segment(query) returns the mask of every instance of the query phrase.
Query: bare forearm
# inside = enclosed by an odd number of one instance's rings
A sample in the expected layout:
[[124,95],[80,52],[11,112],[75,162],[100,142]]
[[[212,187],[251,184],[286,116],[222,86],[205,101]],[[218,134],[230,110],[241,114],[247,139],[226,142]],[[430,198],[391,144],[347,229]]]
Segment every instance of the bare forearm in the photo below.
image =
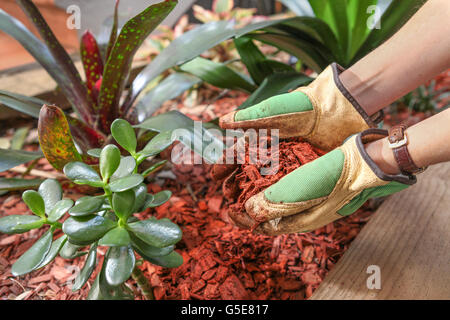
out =
[[380,110],[433,77],[450,67],[450,24],[448,20],[450,13],[450,0],[429,0],[397,33],[382,45],[373,51],[343,73],[340,77],[343,83],[370,116]]
[[[427,166],[443,162],[450,161],[450,149],[449,145],[450,137],[450,108],[425,120],[407,129],[406,133],[409,141],[408,150],[414,163],[419,167]],[[370,143],[365,147],[372,158],[380,167],[384,172],[392,174],[399,173],[399,169],[395,160],[393,152],[389,147],[387,138]]]

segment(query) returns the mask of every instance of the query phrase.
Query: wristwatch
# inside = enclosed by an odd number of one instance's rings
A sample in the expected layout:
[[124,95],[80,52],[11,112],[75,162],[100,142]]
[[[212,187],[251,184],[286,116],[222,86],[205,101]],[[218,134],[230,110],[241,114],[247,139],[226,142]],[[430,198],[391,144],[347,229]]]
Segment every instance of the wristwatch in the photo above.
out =
[[393,149],[394,156],[401,172],[408,175],[413,175],[421,173],[426,170],[427,167],[418,167],[412,159],[408,150],[408,138],[406,132],[407,126],[404,124],[400,124],[392,127],[389,131],[389,135],[388,139],[389,143],[389,148]]

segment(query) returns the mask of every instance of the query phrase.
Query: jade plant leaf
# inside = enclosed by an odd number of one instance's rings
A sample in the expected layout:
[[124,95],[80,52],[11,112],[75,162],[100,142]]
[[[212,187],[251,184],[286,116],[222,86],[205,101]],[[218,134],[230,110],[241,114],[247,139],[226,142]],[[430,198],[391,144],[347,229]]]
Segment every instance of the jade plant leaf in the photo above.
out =
[[132,213],[134,213],[142,211],[144,209],[142,209],[146,201],[147,191],[147,186],[144,184],[141,184],[133,189],[134,194],[135,196],[134,205],[132,211]]
[[26,190],[22,195],[22,199],[33,213],[42,218],[45,217],[45,206],[44,201],[42,197],[37,191],[31,190]]
[[171,253],[173,250],[175,246],[173,245],[161,248],[156,247],[152,246],[141,240],[137,237],[135,236],[131,233],[130,235],[133,248],[142,256],[145,258],[146,257],[154,257],[165,256]]
[[106,246],[115,247],[119,247],[128,246],[130,243],[130,237],[128,231],[122,227],[117,227],[107,232],[99,241],[99,245]]
[[108,283],[113,286],[119,285],[126,281],[130,276],[134,268],[135,264],[135,256],[133,250],[128,245],[123,247],[111,247],[108,252],[105,258],[105,278]]
[[154,164],[147,169],[141,174],[145,177],[146,177],[151,174],[161,169],[167,162],[167,160],[163,160],[163,161],[158,162]]
[[119,114],[119,101],[127,81],[133,58],[138,49],[151,32],[162,22],[177,4],[177,0],[166,0],[166,1],[158,3],[149,7],[130,20],[123,26],[106,63],[99,97],[100,114],[100,120],[101,126],[104,132],[109,132],[111,123]]
[[62,218],[67,211],[73,206],[73,200],[69,199],[64,199],[59,201],[58,201],[48,215],[48,221],[51,222],[55,222]]
[[99,212],[101,210],[104,203],[104,198],[102,197],[94,197],[86,196],[77,200],[74,207],[73,207],[69,210],[69,214],[76,217],[85,216],[95,213]]
[[42,219],[40,220],[26,224],[20,224],[13,227],[13,230],[24,230],[28,231],[33,229],[37,229],[43,226],[45,221],[46,220]]
[[133,188],[137,186],[142,183],[144,179],[142,175],[138,174],[133,174],[129,176],[128,176],[112,181],[109,185],[110,190],[113,192],[122,192]]
[[115,213],[121,220],[126,222],[130,216],[133,212],[133,210],[135,203],[135,191],[131,189],[123,192],[115,192],[112,197],[112,205]]
[[68,241],[66,241],[60,251],[59,254],[62,258],[66,259],[71,260],[84,255],[88,253],[83,251],[78,251],[84,246],[81,246],[73,244]]
[[87,282],[95,268],[96,264],[97,249],[97,245],[95,242],[91,247],[89,251],[89,253],[82,269],[76,278],[72,287],[72,291],[76,291],[82,288],[86,282]]
[[71,217],[66,220],[63,224],[63,232],[69,237],[69,241],[75,244],[80,245],[85,245],[90,244],[95,241],[101,238],[107,232],[113,228],[118,224],[106,218],[100,216],[94,215],[90,216],[76,217]]
[[95,149],[91,149],[87,151],[87,153],[88,155],[96,158],[100,158],[100,157],[102,150],[101,148],[93,148]]
[[120,119],[116,119],[111,126],[111,133],[113,137],[117,142],[121,146],[132,155],[135,153],[137,144],[136,136],[133,128],[126,120]]
[[23,233],[29,231],[29,229],[26,229],[19,226],[37,222],[38,221],[42,221],[40,217],[32,215],[11,215],[0,218],[0,232],[7,234],[16,234]]
[[86,184],[99,187],[103,186],[103,182],[98,174],[93,168],[86,164],[82,162],[71,162],[64,166],[64,173],[68,178],[76,183],[81,184]]
[[112,176],[111,175],[110,181],[114,181],[119,179],[130,175],[134,171],[136,167],[136,163],[135,159],[131,156],[126,156],[128,157],[123,157],[121,158],[119,166]]
[[51,228],[37,241],[33,245],[30,249],[23,254],[13,265],[11,271],[12,274],[17,277],[28,273],[37,269],[44,260],[46,256],[49,252],[52,244],[52,240],[53,232]]
[[168,190],[164,190],[153,195],[154,197],[151,203],[147,203],[149,204],[145,207],[151,208],[160,206],[169,200],[172,195],[172,192]]
[[174,244],[181,240],[182,233],[180,228],[175,224],[166,218],[159,220],[152,218],[150,219],[128,224],[128,228],[132,233],[145,242],[150,245],[160,248],[166,247]]
[[121,160],[121,157],[119,148],[111,144],[104,147],[100,155],[100,172],[104,180],[108,180],[111,176],[118,168]]
[[52,242],[51,247],[45,258],[39,265],[36,269],[38,269],[44,267],[54,260],[64,245],[67,240],[67,236],[63,235],[56,240]]
[[49,162],[55,169],[60,170],[68,163],[74,161],[81,161],[82,158],[75,146],[70,130],[69,125],[63,111],[59,108],[55,106],[50,106],[44,105],[41,109],[39,118],[38,127],[39,140],[42,151]]
[[38,192],[42,197],[44,201],[45,205],[45,209],[48,214],[53,208],[56,204],[56,203],[62,199],[63,192],[61,186],[57,180],[53,179],[46,179],[40,186],[38,190]]
[[173,251],[169,254],[164,256],[151,257],[147,257],[146,255],[145,259],[153,264],[154,264],[167,268],[176,268],[182,265],[183,264],[183,260],[182,256],[175,251]]

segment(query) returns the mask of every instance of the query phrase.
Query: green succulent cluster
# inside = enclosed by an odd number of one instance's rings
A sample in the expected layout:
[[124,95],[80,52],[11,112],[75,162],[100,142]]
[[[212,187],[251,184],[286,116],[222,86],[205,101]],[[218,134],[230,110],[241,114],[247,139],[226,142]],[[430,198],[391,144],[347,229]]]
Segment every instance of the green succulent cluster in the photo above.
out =
[[[146,220],[139,220],[133,214],[161,205],[171,198],[171,192],[166,190],[155,194],[148,193],[144,178],[154,170],[155,165],[142,173],[138,173],[139,165],[146,159],[159,153],[172,143],[171,137],[165,133],[158,134],[140,151],[136,151],[137,143],[135,131],[126,120],[116,119],[111,127],[112,135],[116,141],[129,155],[124,157],[116,145],[110,144],[101,149],[90,150],[89,155],[99,158],[99,165],[94,167],[82,162],[70,162],[64,168],[65,176],[75,183],[103,189],[103,194],[95,196],[85,196],[74,202],[69,199],[62,199],[63,195],[61,185],[56,180],[48,179],[41,184],[38,191],[30,190],[24,192],[22,198],[34,215],[11,215],[0,219],[0,232],[11,234],[23,233],[47,225],[51,226],[38,241],[13,264],[12,269],[13,276],[20,276],[41,268],[53,261],[58,254],[63,258],[72,259],[87,254],[84,266],[75,280],[72,290],[79,290],[89,279],[97,263],[97,246],[109,246],[101,269],[89,293],[90,299],[114,299],[133,298],[124,284],[131,275],[136,265],[135,252],[151,263],[165,267],[179,267],[183,262],[182,258],[173,248],[182,236],[181,229],[167,218],[159,220],[153,217]],[[57,229],[62,229],[63,235],[53,241],[53,235]],[[71,215],[64,222],[60,222],[67,212]],[[90,246],[88,251],[80,250],[86,246]]]

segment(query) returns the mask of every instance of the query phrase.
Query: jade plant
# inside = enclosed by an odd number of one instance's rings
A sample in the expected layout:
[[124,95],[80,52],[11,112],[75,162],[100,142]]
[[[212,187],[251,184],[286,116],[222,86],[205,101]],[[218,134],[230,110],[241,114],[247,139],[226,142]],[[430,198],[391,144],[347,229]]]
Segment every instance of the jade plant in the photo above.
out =
[[[181,229],[167,218],[157,219],[153,217],[140,221],[134,214],[161,205],[170,199],[171,192],[167,190],[154,194],[148,193],[144,178],[154,172],[158,164],[140,172],[139,168],[145,159],[159,153],[172,143],[171,138],[167,133],[161,133],[155,137],[141,150],[137,151],[137,141],[134,130],[128,122],[122,119],[117,119],[112,123],[111,130],[114,139],[126,154],[122,155],[118,146],[110,143],[101,149],[89,150],[89,154],[99,158],[99,165],[94,167],[79,161],[67,163],[63,170],[65,174],[73,183],[101,189],[98,195],[81,197],[75,203],[69,199],[63,199],[62,187],[56,180],[48,179],[41,184],[38,191],[30,190],[24,192],[22,198],[34,215],[10,215],[0,219],[0,232],[11,234],[23,233],[33,229],[48,227],[47,231],[12,265],[12,274],[17,277],[47,266],[58,254],[65,259],[72,259],[86,254],[85,262],[71,289],[75,291],[83,287],[89,279],[97,265],[97,247],[102,246],[108,247],[102,266],[89,292],[88,299],[131,299],[132,295],[124,283],[132,276],[137,282],[146,297],[151,298],[151,289],[137,266],[136,252],[143,259],[160,266],[172,268],[180,266],[183,262],[182,258],[173,248],[182,236]],[[53,235],[61,228],[64,234],[54,240]],[[68,211],[69,217],[62,221]],[[90,246],[86,252],[81,249]]]

